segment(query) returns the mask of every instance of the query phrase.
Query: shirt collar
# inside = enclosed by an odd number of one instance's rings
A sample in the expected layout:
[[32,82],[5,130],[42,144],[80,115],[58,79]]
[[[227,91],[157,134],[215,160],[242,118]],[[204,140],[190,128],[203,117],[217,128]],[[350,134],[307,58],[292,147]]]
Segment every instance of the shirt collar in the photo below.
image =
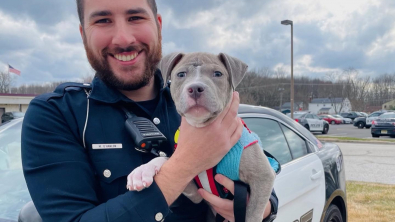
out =
[[[92,91],[89,97],[91,99],[92,99],[106,103],[116,103],[120,101],[130,102],[132,101],[116,89],[109,86],[105,84],[102,80],[97,77],[95,77],[92,82]],[[164,83],[162,75],[160,70],[158,69],[157,69],[154,75],[155,76],[155,80],[154,87],[156,87],[161,94],[164,89]]]

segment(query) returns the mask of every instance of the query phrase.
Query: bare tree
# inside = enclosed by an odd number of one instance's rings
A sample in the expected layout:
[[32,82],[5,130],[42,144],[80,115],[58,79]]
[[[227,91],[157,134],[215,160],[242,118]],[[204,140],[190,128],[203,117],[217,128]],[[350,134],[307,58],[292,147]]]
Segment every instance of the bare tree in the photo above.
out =
[[0,93],[9,93],[13,84],[15,80],[9,73],[1,72],[0,73]]

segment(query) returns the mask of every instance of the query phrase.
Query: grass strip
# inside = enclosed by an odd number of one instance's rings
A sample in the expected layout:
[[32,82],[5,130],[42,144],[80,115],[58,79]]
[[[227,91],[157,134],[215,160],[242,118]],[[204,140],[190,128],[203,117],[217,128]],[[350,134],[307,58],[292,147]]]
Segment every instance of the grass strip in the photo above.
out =
[[395,185],[377,184],[373,183],[359,182],[349,181],[346,183],[347,189],[347,196],[348,216],[349,222],[391,222],[395,221]]
[[395,139],[366,139],[362,138],[346,137],[341,137],[323,136],[316,136],[317,138],[322,139],[334,140],[351,141],[366,141],[383,142],[391,142],[395,143]]

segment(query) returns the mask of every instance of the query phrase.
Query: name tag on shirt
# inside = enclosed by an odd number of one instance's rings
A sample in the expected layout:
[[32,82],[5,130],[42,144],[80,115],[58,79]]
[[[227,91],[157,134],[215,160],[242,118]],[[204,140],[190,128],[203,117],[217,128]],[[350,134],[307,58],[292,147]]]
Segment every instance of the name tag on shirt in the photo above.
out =
[[120,149],[122,148],[122,144],[92,144],[92,149]]

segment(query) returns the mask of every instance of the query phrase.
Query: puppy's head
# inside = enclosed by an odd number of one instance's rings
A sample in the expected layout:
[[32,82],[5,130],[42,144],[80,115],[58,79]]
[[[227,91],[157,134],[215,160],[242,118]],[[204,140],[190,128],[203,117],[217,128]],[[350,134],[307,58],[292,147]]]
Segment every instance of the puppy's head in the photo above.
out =
[[218,55],[203,53],[192,53],[188,54],[178,53],[173,53],[163,58],[159,65],[161,71],[163,76],[166,81],[171,80],[171,84],[170,88],[172,97],[180,115],[185,116],[189,124],[198,127],[202,127],[211,123],[226,106],[230,101],[232,93],[236,87],[241,81],[245,74],[247,69],[247,65],[241,61],[235,58],[222,53]]

